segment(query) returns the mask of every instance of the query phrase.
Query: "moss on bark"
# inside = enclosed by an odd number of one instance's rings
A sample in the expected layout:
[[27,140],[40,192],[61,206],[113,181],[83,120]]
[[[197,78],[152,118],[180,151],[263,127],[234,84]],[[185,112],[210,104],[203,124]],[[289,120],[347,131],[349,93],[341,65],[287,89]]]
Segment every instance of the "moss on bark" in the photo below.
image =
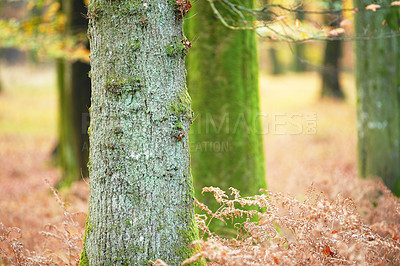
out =
[[187,93],[185,83],[185,67],[183,54],[172,54],[167,51],[168,44],[183,37],[182,22],[169,0],[141,1],[127,1],[91,0],[89,6],[89,36],[91,41],[92,95],[90,134],[90,191],[89,212],[82,261],[91,265],[146,265],[150,261],[161,259],[171,265],[180,265],[183,260],[191,256],[193,251],[188,245],[199,237],[194,222],[193,190],[190,172],[189,142],[187,136],[176,139],[176,123],[181,125],[181,130],[187,130],[191,122],[190,98]]
[[[192,105],[196,118],[192,126],[191,135],[192,172],[195,180],[196,197],[214,210],[218,209],[219,205],[215,201],[212,196],[201,195],[202,186],[217,186],[225,190],[232,186],[240,190],[243,196],[253,195],[266,186],[262,133],[260,118],[258,82],[258,65],[256,36],[253,31],[235,31],[224,27],[215,17],[207,1],[199,1],[194,3],[192,14],[197,14],[185,22],[185,32],[189,40],[195,40],[188,56],[188,87],[193,100]],[[248,7],[253,7],[253,1],[245,1]],[[220,8],[222,15],[226,15],[223,9]]]
[[[379,9],[375,11],[358,12],[355,17],[355,29],[357,36],[366,37],[356,42],[356,72],[357,94],[358,136],[358,154],[359,174],[364,177],[371,176],[380,176],[384,182],[396,195],[400,196],[400,75],[400,37],[398,37],[398,27],[400,19],[398,8],[393,7],[388,9]],[[356,8],[363,11],[370,1],[365,0],[357,0],[353,2]],[[384,0],[379,3],[388,7],[392,1]],[[384,18],[387,23],[382,25]]]

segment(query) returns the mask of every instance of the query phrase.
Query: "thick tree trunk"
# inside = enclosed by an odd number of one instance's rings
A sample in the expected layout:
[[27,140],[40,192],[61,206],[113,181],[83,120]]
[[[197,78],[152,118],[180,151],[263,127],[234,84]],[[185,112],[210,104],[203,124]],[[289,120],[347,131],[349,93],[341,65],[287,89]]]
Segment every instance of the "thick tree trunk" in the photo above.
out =
[[[344,99],[345,96],[342,90],[339,77],[340,69],[340,59],[342,52],[342,41],[339,39],[335,40],[327,40],[326,43],[325,49],[323,66],[321,71],[322,81],[322,85],[321,96],[339,99]],[[333,28],[339,28],[342,17],[341,12],[337,12],[329,15],[326,19],[327,24]],[[334,0],[330,5],[331,8],[333,8],[335,3],[339,3],[340,0],[336,1]]]
[[90,195],[89,210],[81,265],[114,265],[118,264],[145,265],[151,260],[161,259],[172,265],[179,265],[185,259],[191,256],[192,250],[187,245],[198,237],[194,222],[192,178],[190,172],[190,160],[188,134],[184,134],[190,127],[192,116],[189,97],[185,84],[185,69],[184,56],[186,49],[183,40],[181,13],[175,11],[175,2],[167,0],[137,1],[125,1],[91,0],[88,8],[92,74],[92,99],[90,133]]
[[[356,72],[357,94],[358,134],[358,146],[359,174],[364,177],[369,176],[380,176],[384,182],[395,194],[400,195],[400,78],[400,40],[397,29],[399,24],[398,9],[379,9],[375,12],[370,11],[357,13],[355,19],[356,35],[369,38],[365,40],[356,41]],[[355,7],[363,11],[366,6],[370,4],[369,0],[355,0]],[[388,7],[392,1],[386,0],[379,3]],[[382,23],[385,18],[386,26]]]
[[[88,76],[90,69],[90,65],[82,62],[71,62],[67,60],[59,60],[58,64],[59,96],[59,104],[60,108],[59,115],[59,143],[57,151],[57,158],[63,173],[60,181],[57,187],[69,186],[72,182],[88,176],[87,163],[88,163],[89,143],[87,131],[89,124],[90,90],[90,79]],[[67,18],[66,27],[66,34],[73,34],[82,33],[87,31],[87,21],[83,16],[86,12],[86,7],[82,0],[63,0],[62,5],[63,10]]]
[[[197,1],[194,5],[192,14],[197,14],[184,22],[190,39],[197,38],[188,57],[188,86],[193,98],[193,109],[197,116],[191,134],[192,171],[195,180],[196,196],[214,210],[220,206],[210,195],[201,195],[202,188],[206,186],[217,186],[225,190],[232,186],[240,190],[245,196],[257,194],[260,188],[265,188],[265,170],[263,150],[262,129],[260,119],[258,80],[258,65],[256,37],[254,31],[235,31],[224,27],[215,17],[207,1]],[[247,6],[252,8],[252,1],[246,1]]]

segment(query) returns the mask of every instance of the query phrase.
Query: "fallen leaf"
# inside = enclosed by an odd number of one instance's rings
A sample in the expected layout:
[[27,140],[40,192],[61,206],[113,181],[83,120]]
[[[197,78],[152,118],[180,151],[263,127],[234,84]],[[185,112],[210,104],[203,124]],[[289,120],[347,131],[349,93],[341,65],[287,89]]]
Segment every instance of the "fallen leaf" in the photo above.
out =
[[329,246],[325,246],[324,250],[323,248],[323,253],[327,256],[333,256],[334,254],[331,250]]

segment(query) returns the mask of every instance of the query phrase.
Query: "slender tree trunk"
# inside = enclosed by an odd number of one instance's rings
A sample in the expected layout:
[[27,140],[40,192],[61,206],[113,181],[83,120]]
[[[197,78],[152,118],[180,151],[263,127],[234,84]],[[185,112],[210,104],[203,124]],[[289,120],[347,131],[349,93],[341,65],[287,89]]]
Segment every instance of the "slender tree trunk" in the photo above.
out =
[[341,54],[341,40],[328,40],[326,43],[323,67],[321,71],[322,80],[322,84],[321,97],[328,97],[340,99],[344,99],[345,96],[342,90],[339,77],[340,69],[339,61]]
[[[72,182],[88,176],[87,163],[88,163],[89,143],[87,131],[89,124],[90,90],[90,79],[88,76],[90,69],[90,65],[83,62],[71,62],[67,60],[59,60],[58,64],[59,94],[59,104],[60,108],[59,115],[59,144],[57,150],[58,161],[63,173],[60,181],[57,187],[69,186]],[[83,0],[63,0],[62,4],[62,8],[67,18],[66,27],[66,34],[73,34],[82,33],[87,31],[87,21],[83,14],[87,13]]]
[[[304,62],[306,58],[305,51],[306,45],[303,43],[295,43],[294,46],[294,52],[293,67],[293,71],[298,72],[303,72],[307,71],[306,65]],[[305,18],[305,14],[302,12],[297,12],[295,17],[301,21]],[[303,1],[298,1],[299,9],[303,9],[302,2]]]
[[[380,176],[384,182],[395,194],[400,195],[400,89],[400,39],[398,35],[399,18],[396,7],[390,9],[379,9],[375,12],[370,11],[357,13],[355,19],[355,27],[357,36],[367,37],[367,40],[360,40],[356,42],[356,72],[357,94],[358,134],[358,146],[359,174],[364,177],[369,176]],[[363,11],[371,2],[367,0],[355,0],[355,7]],[[391,0],[384,0],[381,5],[390,6]],[[385,18],[386,25],[382,25]]]
[[283,66],[278,57],[278,53],[276,49],[274,47],[270,47],[272,48],[269,48],[270,61],[272,65],[272,72],[271,74],[275,75],[279,75],[284,73],[284,69]]
[[[324,61],[321,73],[322,79],[322,84],[321,97],[328,97],[340,99],[344,99],[345,96],[342,90],[339,77],[340,71],[340,59],[342,52],[342,41],[339,39],[335,40],[327,40],[325,48]],[[326,20],[328,25],[334,28],[339,28],[342,17],[341,13],[332,13]],[[331,8],[333,7],[334,3],[339,1],[332,1]]]
[[[260,118],[258,82],[258,65],[256,37],[254,31],[235,31],[224,27],[215,17],[207,1],[197,1],[194,5],[192,14],[197,14],[184,22],[190,38],[197,38],[188,57],[188,84],[193,100],[193,108],[197,117],[193,125],[191,137],[192,170],[195,182],[196,196],[214,210],[219,207],[211,195],[201,195],[202,188],[206,186],[217,186],[225,190],[232,186],[240,190],[244,196],[253,195],[266,186],[262,133]],[[245,1],[246,5],[251,9],[253,1]]]
[[192,116],[189,97],[185,84],[185,68],[184,57],[186,49],[182,42],[183,38],[181,13],[175,11],[175,2],[167,0],[137,1],[125,1],[91,0],[88,9],[92,75],[92,99],[90,133],[90,202],[81,265],[146,265],[151,260],[161,259],[171,265],[179,265],[185,259],[191,256],[192,250],[187,245],[198,237],[194,222],[192,178],[190,172],[190,160],[188,134],[184,134],[190,127]]

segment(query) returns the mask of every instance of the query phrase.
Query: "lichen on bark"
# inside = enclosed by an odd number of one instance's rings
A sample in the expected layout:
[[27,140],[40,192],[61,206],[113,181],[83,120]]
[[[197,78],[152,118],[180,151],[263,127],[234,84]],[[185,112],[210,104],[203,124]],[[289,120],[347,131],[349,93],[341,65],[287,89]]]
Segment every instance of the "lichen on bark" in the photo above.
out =
[[[171,265],[178,265],[185,259],[191,256],[192,250],[187,245],[197,238],[193,209],[193,190],[190,172],[189,138],[185,136],[178,141],[174,136],[177,121],[187,130],[191,122],[190,100],[181,96],[186,95],[184,55],[171,56],[166,49],[167,45],[182,35],[182,19],[177,18],[174,7],[170,5],[168,0],[146,1],[127,1],[91,0],[89,6],[89,34],[91,45],[92,100],[90,134],[90,193],[89,210],[82,262],[93,265],[118,264],[141,265],[160,258]],[[181,102],[182,112],[172,112],[171,107]]]

